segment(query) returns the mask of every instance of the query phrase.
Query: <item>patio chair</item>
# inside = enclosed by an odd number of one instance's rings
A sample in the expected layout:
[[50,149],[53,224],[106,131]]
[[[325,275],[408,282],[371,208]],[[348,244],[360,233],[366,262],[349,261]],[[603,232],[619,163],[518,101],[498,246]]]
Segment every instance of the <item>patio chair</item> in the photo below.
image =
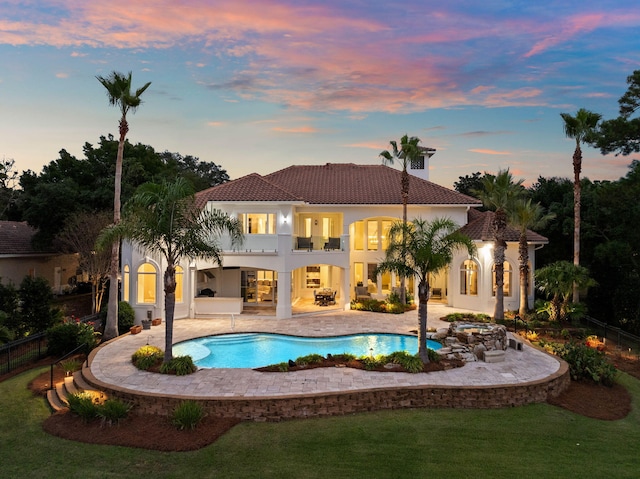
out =
[[310,237],[298,237],[297,240],[297,249],[300,250],[306,250],[310,251],[313,250],[313,245],[312,238]]
[[365,286],[357,286],[356,289],[356,300],[360,301],[361,300],[367,300],[371,299],[371,294],[370,294]]
[[329,250],[339,250],[340,248],[340,238],[338,237],[329,237],[327,242],[324,245],[324,250],[328,251]]

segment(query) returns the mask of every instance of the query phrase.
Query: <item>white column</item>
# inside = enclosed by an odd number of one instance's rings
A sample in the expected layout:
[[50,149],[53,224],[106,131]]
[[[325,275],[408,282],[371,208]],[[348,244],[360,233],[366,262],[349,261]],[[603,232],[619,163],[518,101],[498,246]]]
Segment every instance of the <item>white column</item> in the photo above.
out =
[[284,319],[292,317],[292,313],[291,282],[292,272],[278,271],[278,285],[277,296],[276,319]]

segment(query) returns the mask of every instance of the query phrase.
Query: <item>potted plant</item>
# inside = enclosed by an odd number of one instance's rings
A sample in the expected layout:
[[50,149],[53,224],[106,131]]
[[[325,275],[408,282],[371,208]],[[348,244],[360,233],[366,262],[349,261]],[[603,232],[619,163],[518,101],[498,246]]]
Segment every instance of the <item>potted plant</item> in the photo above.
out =
[[157,326],[161,324],[162,320],[161,318],[156,318],[152,320],[151,325],[153,326]]

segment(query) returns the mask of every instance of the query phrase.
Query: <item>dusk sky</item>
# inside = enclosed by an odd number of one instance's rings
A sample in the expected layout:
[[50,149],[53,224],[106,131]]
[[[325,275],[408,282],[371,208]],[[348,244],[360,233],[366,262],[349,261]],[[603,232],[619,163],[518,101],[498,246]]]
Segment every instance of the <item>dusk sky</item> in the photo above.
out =
[[[508,168],[529,185],[541,175],[571,177],[574,140],[565,138],[560,113],[585,108],[612,119],[618,115],[618,98],[627,90],[626,77],[640,67],[640,3],[636,0],[455,0],[441,1],[317,0],[313,1],[171,0],[5,0],[0,3],[0,158],[14,159],[18,170],[41,171],[63,148],[81,159],[84,142],[97,143],[101,135],[116,134],[120,110],[110,106],[96,75],[132,71],[134,88],[152,81],[136,114],[129,114],[129,141],[218,163],[233,179],[252,172],[266,174],[293,164],[355,163],[380,164],[379,152],[406,133],[421,138],[421,145],[438,149],[431,161],[430,180],[450,188],[460,175]],[[620,178],[634,157],[605,156],[588,147],[584,149],[583,175],[593,180]]]

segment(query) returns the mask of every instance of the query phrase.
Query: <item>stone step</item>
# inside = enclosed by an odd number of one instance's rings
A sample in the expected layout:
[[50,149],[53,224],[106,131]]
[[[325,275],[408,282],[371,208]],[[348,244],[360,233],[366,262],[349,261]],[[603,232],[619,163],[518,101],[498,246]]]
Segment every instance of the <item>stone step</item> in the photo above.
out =
[[67,390],[66,390],[64,382],[62,381],[63,382],[56,383],[54,390],[60,402],[67,404],[68,402],[67,398],[68,396]]
[[73,377],[72,376],[70,381],[65,378],[65,390],[66,388],[68,394],[74,394],[78,393],[82,391],[82,389],[78,388]]
[[46,394],[47,400],[51,408],[55,412],[60,411],[68,407],[67,405],[60,400],[57,394],[55,389],[49,389]]
[[75,385],[81,390],[95,390],[95,388],[88,384],[84,378],[82,374],[82,370],[81,370],[74,372],[73,376]]
[[93,393],[96,397],[105,398],[104,392],[100,391],[88,384],[82,375],[82,371],[75,371],[72,379],[66,378],[66,379],[55,384],[54,388],[48,391],[47,392],[47,400],[52,410],[56,412],[68,407],[68,395],[80,393],[85,391]]

